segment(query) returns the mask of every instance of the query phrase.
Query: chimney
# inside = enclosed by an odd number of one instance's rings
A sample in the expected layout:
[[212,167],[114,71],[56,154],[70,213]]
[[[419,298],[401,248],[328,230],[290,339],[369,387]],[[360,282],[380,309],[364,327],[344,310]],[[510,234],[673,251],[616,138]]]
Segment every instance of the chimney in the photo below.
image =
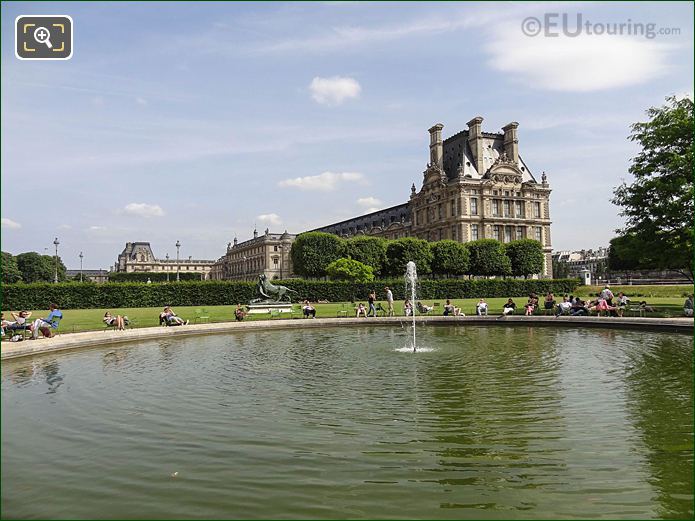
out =
[[433,166],[438,166],[439,168],[443,168],[443,145],[441,133],[443,125],[439,123],[429,129],[430,137],[430,164]]
[[469,129],[468,140],[475,164],[476,169],[479,175],[484,175],[483,158],[483,145],[481,125],[483,121],[483,117],[477,116],[469,121],[467,125]]
[[519,161],[518,144],[517,129],[519,124],[516,122],[512,122],[503,127],[504,135],[504,150],[508,159],[512,161],[517,165]]

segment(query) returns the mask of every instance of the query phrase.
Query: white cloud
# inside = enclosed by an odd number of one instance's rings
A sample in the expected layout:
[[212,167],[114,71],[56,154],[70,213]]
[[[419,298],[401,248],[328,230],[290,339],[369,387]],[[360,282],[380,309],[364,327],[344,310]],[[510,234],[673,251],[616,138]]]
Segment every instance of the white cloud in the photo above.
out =
[[160,217],[164,215],[163,209],[158,205],[152,205],[144,203],[130,203],[122,210],[125,214],[143,217]]
[[148,101],[145,99],[141,97],[136,97],[135,99],[136,103],[142,106],[146,106],[148,105]]
[[667,55],[675,46],[650,40],[612,35],[594,35],[582,34],[576,37],[559,36],[555,37],[525,36],[518,25],[506,24],[495,31],[494,40],[484,48],[490,57],[488,63],[492,68],[510,75],[535,88],[555,91],[586,92],[617,88],[644,83],[667,73],[668,67],[666,61]]
[[365,207],[375,207],[379,206],[383,204],[382,201],[374,197],[370,196],[369,197],[359,198],[356,203],[360,206]]
[[7,229],[17,229],[21,228],[21,224],[12,220],[8,218],[2,217],[1,220],[1,227]]
[[103,226],[98,226],[94,225],[96,226],[90,226],[87,230],[90,232],[98,232],[105,231],[107,228]]
[[338,105],[342,104],[345,100],[353,98],[358,98],[362,90],[360,85],[354,78],[334,76],[329,78],[314,77],[309,87],[312,97],[317,103],[330,106]]
[[262,214],[257,216],[257,220],[264,223],[275,226],[282,224],[282,220],[278,215],[274,213],[268,214]]
[[60,230],[69,230],[73,227],[71,225],[67,224],[62,224],[58,226],[59,231]]
[[364,183],[364,174],[355,172],[348,172],[336,173],[327,171],[315,176],[307,176],[284,180],[279,182],[277,186],[284,187],[295,187],[302,190],[317,191],[332,191],[336,189],[339,183],[346,182],[353,182]]

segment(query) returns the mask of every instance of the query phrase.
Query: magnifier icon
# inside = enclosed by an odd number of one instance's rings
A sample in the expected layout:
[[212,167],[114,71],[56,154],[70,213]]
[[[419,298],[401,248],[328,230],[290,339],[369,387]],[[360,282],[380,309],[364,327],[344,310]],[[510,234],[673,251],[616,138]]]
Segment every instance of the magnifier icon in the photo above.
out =
[[49,49],[53,47],[50,41],[50,34],[49,30],[44,27],[38,27],[34,32],[34,37],[37,42],[46,44]]

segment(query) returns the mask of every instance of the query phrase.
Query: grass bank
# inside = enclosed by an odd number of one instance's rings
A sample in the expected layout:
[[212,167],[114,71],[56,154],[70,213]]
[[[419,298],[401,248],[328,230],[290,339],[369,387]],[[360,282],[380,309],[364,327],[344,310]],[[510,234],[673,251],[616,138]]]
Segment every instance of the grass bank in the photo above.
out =
[[[105,309],[78,309],[63,311],[64,316],[59,329],[60,334],[105,329],[102,320]],[[207,306],[205,307],[175,307],[175,312],[181,317],[193,323],[234,321],[234,306]],[[131,321],[131,327],[152,327],[160,325],[158,318],[161,308],[112,308],[108,310],[113,314],[127,315]],[[657,312],[649,315],[655,317],[675,317],[682,316],[683,299],[679,297],[657,297],[646,299],[648,303],[656,308]],[[339,303],[315,304],[318,318],[334,318],[345,310],[347,316],[355,316],[354,303]],[[455,306],[460,307],[466,315],[474,315],[477,299],[451,299]],[[500,314],[503,305],[507,299],[503,298],[486,299],[489,305],[490,315]],[[247,320],[284,320],[292,318],[288,316],[271,317],[265,314],[247,316]],[[430,306],[436,303],[440,305],[431,313],[441,315],[445,301],[441,299],[423,300],[423,304]],[[520,310],[516,314],[523,313],[523,305],[528,297],[521,296],[513,298]],[[31,320],[48,315],[48,310],[34,310]],[[403,316],[403,302],[396,302],[394,306],[396,315]],[[301,305],[294,304],[295,313],[294,318],[301,318]],[[199,314],[203,314],[209,318],[195,319]],[[640,299],[633,299],[636,304]],[[381,301],[382,305],[386,307],[385,302]],[[5,312],[7,318],[10,314]]]

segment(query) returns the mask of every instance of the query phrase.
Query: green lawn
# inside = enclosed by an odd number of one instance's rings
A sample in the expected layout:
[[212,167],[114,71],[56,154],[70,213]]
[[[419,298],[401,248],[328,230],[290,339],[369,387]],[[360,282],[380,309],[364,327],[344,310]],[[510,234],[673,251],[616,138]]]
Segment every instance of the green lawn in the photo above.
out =
[[[64,317],[59,328],[59,333],[66,333],[105,329],[102,320],[105,309],[77,309],[75,310],[63,310]],[[234,306],[216,306],[174,307],[176,314],[193,323],[234,321]],[[151,327],[159,325],[158,317],[161,308],[113,308],[109,310],[113,314],[127,315],[130,319],[133,327]],[[643,299],[657,309],[657,313],[648,315],[657,317],[668,316],[682,316],[683,297],[656,297]],[[315,304],[318,318],[335,318],[338,312],[345,310],[350,318],[355,316],[354,305],[350,303],[330,303],[326,304]],[[479,299],[453,299],[454,306],[461,307],[465,315],[475,315],[475,306]],[[486,300],[489,305],[489,311],[491,315],[501,314],[501,309],[507,298],[491,298]],[[434,300],[423,300],[422,303],[430,306],[436,303],[440,304],[431,314],[442,315],[445,298]],[[513,297],[518,307],[517,314],[522,314],[527,297]],[[248,315],[246,320],[265,320],[272,319],[269,315]],[[33,311],[31,320],[48,315],[48,310]],[[403,316],[403,302],[396,302],[394,307],[397,316]],[[209,319],[196,320],[196,310],[204,309]],[[295,318],[301,318],[301,305],[294,304]],[[276,320],[291,318],[287,316],[271,317]],[[632,298],[636,305],[641,299]],[[5,316],[9,318],[9,312],[5,312]],[[382,305],[386,307],[385,302],[381,301]]]

